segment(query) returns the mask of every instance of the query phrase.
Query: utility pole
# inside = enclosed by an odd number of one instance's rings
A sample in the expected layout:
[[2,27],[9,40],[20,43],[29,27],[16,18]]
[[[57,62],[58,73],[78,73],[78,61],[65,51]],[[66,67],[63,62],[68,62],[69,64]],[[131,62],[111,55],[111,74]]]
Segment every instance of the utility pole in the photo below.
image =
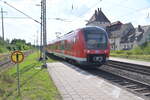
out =
[[41,0],[41,22],[40,25],[41,23],[41,28],[40,41],[40,56],[39,60],[42,60],[42,54],[43,50],[42,52],[43,48],[42,49],[43,41],[42,43],[43,40],[43,19],[42,21],[43,17],[43,9],[42,8],[43,8],[42,4],[43,4]]
[[36,48],[36,34],[34,37],[34,48]]
[[46,38],[47,34],[46,25],[46,0],[42,0],[42,13],[43,11],[42,16],[42,24],[43,28],[42,26],[43,34],[43,67],[47,67],[46,62],[46,48],[47,42],[46,44],[47,40],[47,36]]
[[43,54],[42,56],[43,48],[43,3],[42,2],[44,1],[41,0],[41,4],[36,4],[36,6],[40,6],[41,8],[41,14],[40,21],[41,19],[40,26],[40,49],[39,47],[40,51],[39,61],[41,61],[43,60]]
[[37,30],[36,42],[37,48],[39,46],[38,41],[38,35],[39,31]]
[[4,16],[3,18],[3,13],[7,13],[5,11],[4,12],[2,7],[1,10],[1,14],[2,26],[2,37],[4,41],[4,19],[3,21]]

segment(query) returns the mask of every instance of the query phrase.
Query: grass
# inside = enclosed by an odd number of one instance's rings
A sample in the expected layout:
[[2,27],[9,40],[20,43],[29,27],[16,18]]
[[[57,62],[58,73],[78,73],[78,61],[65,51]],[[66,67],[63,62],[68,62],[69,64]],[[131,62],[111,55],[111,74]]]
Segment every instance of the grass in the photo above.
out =
[[[47,69],[40,69],[40,67],[38,67],[42,65],[42,63],[37,61],[37,53],[33,53],[27,57],[26,58],[22,64],[21,62],[19,69],[20,67],[20,75],[21,93],[21,97],[18,97],[17,94],[17,79],[16,66],[13,67],[6,71],[2,73],[0,73],[0,100],[60,100],[61,98],[58,91],[53,82],[51,78],[48,73]],[[53,60],[49,59],[48,62],[53,62]]]
[[114,57],[118,57],[130,59],[137,60],[146,61],[150,62],[150,55],[139,55],[135,54],[137,55],[133,54],[129,55],[122,53],[119,54],[115,53],[111,53],[110,56]]
[[147,42],[143,43],[143,44],[133,48],[134,49],[128,50],[114,50],[116,51],[113,50],[111,51],[110,56],[117,57],[125,58],[138,60],[149,61],[150,61],[150,42]]
[[3,53],[8,52],[7,48],[5,47],[7,46],[0,45],[0,53]]

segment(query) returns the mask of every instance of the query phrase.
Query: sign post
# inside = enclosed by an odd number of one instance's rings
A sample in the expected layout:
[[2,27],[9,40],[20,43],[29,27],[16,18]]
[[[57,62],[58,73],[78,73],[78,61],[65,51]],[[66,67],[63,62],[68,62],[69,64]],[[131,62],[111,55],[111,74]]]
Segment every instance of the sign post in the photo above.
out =
[[22,95],[21,94],[20,89],[20,76],[19,67],[19,63],[21,63],[22,62],[24,58],[24,54],[20,51],[15,51],[11,54],[11,58],[12,62],[15,62],[13,63],[17,64],[17,84],[18,96]]
[[19,68],[19,64],[17,62],[17,87],[18,91],[18,95],[19,97],[21,93],[20,92],[20,77]]

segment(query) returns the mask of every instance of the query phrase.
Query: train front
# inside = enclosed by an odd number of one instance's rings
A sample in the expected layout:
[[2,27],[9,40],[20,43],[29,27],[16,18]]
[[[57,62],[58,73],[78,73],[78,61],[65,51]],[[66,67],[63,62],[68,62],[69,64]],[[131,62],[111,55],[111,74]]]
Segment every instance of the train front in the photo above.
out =
[[110,44],[108,39],[108,35],[106,31],[104,29],[97,27],[86,27],[88,28],[84,28],[83,31],[83,36],[85,41],[84,45],[85,45],[84,53],[87,59],[87,64],[89,65],[93,64],[91,65],[101,65],[105,63],[109,57],[110,49]]

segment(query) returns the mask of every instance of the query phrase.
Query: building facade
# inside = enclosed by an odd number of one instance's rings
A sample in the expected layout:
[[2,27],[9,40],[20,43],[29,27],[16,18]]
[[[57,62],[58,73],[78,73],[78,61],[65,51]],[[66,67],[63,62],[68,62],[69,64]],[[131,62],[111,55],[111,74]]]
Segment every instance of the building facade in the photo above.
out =
[[133,23],[127,23],[123,24],[122,22],[118,21],[111,23],[109,20],[104,14],[101,9],[101,7],[99,10],[99,7],[97,11],[96,9],[95,12],[92,17],[91,17],[86,25],[87,26],[98,26],[103,28],[108,32],[109,40],[110,38],[111,49],[114,50],[127,50],[132,49],[132,48],[142,44],[148,41],[150,41],[150,25],[144,26],[140,26],[140,25],[136,28],[135,29],[133,25],[131,24]]

